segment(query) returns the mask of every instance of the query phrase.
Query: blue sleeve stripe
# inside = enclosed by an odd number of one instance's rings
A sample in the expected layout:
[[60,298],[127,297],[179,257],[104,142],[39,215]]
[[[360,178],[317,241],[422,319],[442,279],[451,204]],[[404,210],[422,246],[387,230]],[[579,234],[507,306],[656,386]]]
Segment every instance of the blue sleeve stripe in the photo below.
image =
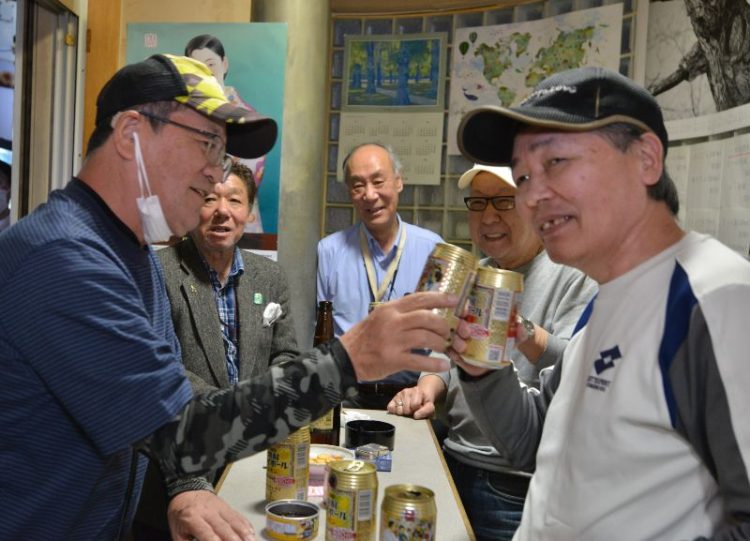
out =
[[662,377],[662,384],[672,427],[676,429],[677,409],[674,392],[669,373],[677,352],[687,338],[688,334],[691,316],[694,307],[697,303],[697,299],[692,290],[687,274],[681,265],[677,263],[670,282],[666,311],[665,324],[662,340],[660,345],[658,358]]
[[581,315],[575,327],[571,336],[575,336],[575,334],[585,326],[589,319],[593,310],[594,304],[598,294],[597,292],[592,298],[587,305]]

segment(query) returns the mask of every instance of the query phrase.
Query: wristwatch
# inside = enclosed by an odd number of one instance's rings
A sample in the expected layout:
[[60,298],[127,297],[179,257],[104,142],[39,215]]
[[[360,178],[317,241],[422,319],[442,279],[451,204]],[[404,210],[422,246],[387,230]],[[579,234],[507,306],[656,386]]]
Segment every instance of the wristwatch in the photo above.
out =
[[519,314],[519,320],[524,329],[525,337],[523,341],[533,339],[535,335],[535,328],[534,323]]

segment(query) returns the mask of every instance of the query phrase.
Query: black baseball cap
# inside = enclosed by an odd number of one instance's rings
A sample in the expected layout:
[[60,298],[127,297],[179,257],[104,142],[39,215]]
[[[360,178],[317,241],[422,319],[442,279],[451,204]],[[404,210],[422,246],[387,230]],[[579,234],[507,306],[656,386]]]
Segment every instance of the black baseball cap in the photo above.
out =
[[97,98],[96,126],[108,123],[114,114],[142,104],[174,100],[193,109],[209,118],[225,122],[227,133],[227,153],[242,158],[256,158],[267,154],[275,144],[278,126],[274,120],[241,106],[233,104],[227,99],[219,83],[204,64],[191,58],[166,54],[156,54],[143,61],[122,67],[105,85]]
[[486,106],[475,109],[466,114],[459,125],[457,139],[459,148],[464,157],[474,162],[492,165],[510,165],[514,139],[518,131],[524,126],[535,126],[564,131],[581,132],[593,130],[615,123],[628,123],[657,135],[661,141],[666,155],[668,143],[668,137],[660,107],[652,95],[630,79],[616,72],[598,67],[585,67],[556,73],[543,80],[521,104],[515,107]]

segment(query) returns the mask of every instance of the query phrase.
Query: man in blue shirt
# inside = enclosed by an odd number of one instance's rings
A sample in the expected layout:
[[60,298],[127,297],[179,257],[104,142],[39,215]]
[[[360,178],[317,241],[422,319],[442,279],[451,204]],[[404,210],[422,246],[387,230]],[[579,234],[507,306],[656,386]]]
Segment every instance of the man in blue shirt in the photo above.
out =
[[[399,193],[403,190],[402,167],[400,161],[390,147],[376,143],[367,143],[355,147],[343,161],[343,172],[353,205],[360,220],[357,224],[322,239],[318,245],[317,292],[318,301],[327,300],[333,302],[335,335],[339,336],[367,316],[371,303],[381,303],[396,299],[415,291],[427,258],[437,243],[444,242],[440,236],[430,231],[404,222],[397,213]],[[416,384],[419,374],[403,371],[379,382],[359,382],[359,397],[347,401],[349,406],[383,409],[399,390]]]

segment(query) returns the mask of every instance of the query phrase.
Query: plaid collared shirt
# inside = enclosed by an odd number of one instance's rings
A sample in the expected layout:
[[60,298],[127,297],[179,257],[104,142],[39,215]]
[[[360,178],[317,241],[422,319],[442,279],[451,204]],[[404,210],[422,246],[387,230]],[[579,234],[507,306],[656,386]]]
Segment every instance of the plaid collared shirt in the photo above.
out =
[[227,371],[230,385],[237,383],[239,378],[237,359],[238,347],[238,326],[236,288],[239,277],[244,273],[244,265],[238,248],[235,248],[234,257],[226,285],[222,287],[217,273],[204,260],[213,290],[218,311],[223,343],[225,348]]

